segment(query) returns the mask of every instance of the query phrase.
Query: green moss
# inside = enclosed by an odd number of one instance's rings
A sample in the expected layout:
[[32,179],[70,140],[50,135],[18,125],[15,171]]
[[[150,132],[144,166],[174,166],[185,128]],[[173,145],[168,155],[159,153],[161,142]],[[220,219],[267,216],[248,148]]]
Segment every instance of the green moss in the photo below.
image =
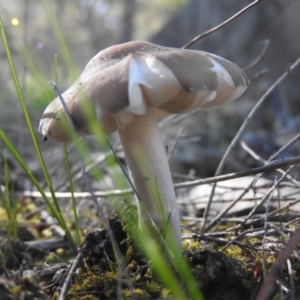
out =
[[20,294],[21,290],[21,286],[15,285],[11,287],[10,290],[10,291],[13,295],[18,296]]
[[187,239],[189,240],[184,240],[182,244],[183,250],[186,250],[197,251],[203,248],[202,247],[202,246],[200,242],[194,239]]
[[152,297],[156,298],[161,295],[162,287],[160,284],[154,281],[146,281],[145,285],[145,289]]

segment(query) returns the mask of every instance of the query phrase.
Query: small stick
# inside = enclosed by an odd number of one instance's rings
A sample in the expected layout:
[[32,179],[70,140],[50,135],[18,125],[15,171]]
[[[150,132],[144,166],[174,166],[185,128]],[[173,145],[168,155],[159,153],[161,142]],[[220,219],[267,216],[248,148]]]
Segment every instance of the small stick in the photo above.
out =
[[189,42],[181,48],[185,49],[189,47],[202,38],[218,30],[232,21],[251,8],[260,2],[262,0],[255,0],[255,1],[251,3],[247,6],[231,17],[217,26],[207,31],[196,37]]
[[265,68],[257,72],[250,78],[250,82],[254,83],[253,82],[253,81],[260,77],[261,77],[267,73],[269,72],[268,68]]
[[[263,273],[263,277],[265,278],[267,270],[266,262],[265,249],[265,245],[267,237],[268,231],[268,218],[270,203],[273,197],[273,196],[275,189],[272,189],[271,194],[270,192],[269,198],[267,202],[265,214],[265,220],[264,233],[262,243],[262,257]],[[275,178],[274,186],[275,186],[277,182],[277,178]]]
[[74,125],[73,120],[72,120],[70,112],[63,98],[61,93],[60,92],[56,83],[52,81],[48,82],[50,83],[57,94],[61,102],[66,113],[69,124],[71,125],[75,132]]
[[[276,160],[271,162],[264,166],[241,171],[212,177],[185,182],[174,184],[174,189],[179,189],[188,188],[200,185],[216,183],[247,176],[269,171],[275,170],[279,168],[287,167],[293,165],[300,164],[300,157],[293,157],[295,158],[282,159]],[[124,195],[133,194],[132,189],[126,189],[122,190],[114,190],[102,192],[98,191],[93,192],[96,197],[122,196]],[[27,191],[20,193],[17,192],[14,194],[29,197],[39,197],[40,193],[37,191]],[[73,196],[84,198],[90,197],[91,193],[89,192],[75,192]],[[70,193],[61,192],[57,192],[55,196],[62,198],[66,198],[70,197]],[[47,191],[45,194],[51,196]]]
[[266,39],[268,40],[263,41],[262,44],[263,46],[261,51],[257,58],[255,59],[247,66],[243,68],[243,71],[248,71],[253,68],[260,63],[265,56],[269,49],[270,44],[270,40]]
[[[206,230],[210,230],[216,223],[219,219],[223,217],[237,202],[241,200],[244,195],[249,191],[252,186],[253,188],[254,181],[257,179],[254,179],[248,186],[240,196],[236,198],[233,202],[216,216],[207,226]],[[274,154],[270,157],[266,163],[268,163],[279,155],[289,147],[295,143],[298,139],[300,136],[300,134],[298,134],[282,147]],[[286,208],[290,207],[299,202],[299,200],[296,200],[276,211],[284,210],[282,209]],[[299,184],[295,179],[291,180],[297,185],[295,186],[299,186]],[[288,173],[287,178],[291,177]],[[272,214],[275,212],[271,213]]]
[[295,287],[293,275],[293,271],[292,264],[290,259],[288,259],[287,262],[287,266],[289,277],[291,289],[291,293],[290,298],[292,300],[296,300],[295,295]]
[[300,137],[300,133],[299,133],[288,142],[283,146],[275,153],[270,157],[269,161],[273,160],[275,158],[280,154],[285,151],[297,141]]
[[244,222],[244,224],[254,215],[257,209],[257,207],[261,206],[265,201],[266,199],[272,195],[275,189],[279,184],[286,176],[291,170],[294,166],[295,165],[293,165],[288,168],[288,169],[275,183],[266,194],[255,206],[251,211],[246,218]]
[[189,118],[194,115],[198,113],[204,109],[200,108],[183,114],[177,114],[171,115],[163,119],[159,122],[159,126],[161,129],[167,127],[168,127],[178,122],[180,122],[185,119]]
[[71,268],[70,268],[67,276],[64,281],[60,294],[58,300],[63,300],[64,298],[64,296],[70,283],[72,274],[75,272],[79,264],[79,263],[82,259],[82,255],[80,252],[76,257],[73,263]]
[[233,179],[247,176],[260,173],[269,171],[284,167],[285,167],[300,163],[300,157],[294,157],[296,158],[281,159],[273,161],[264,166],[250,169],[218,176],[186,182],[175,184],[174,183],[174,188],[177,189],[192,187],[198,185],[208,184],[220,182],[221,181],[225,181]]
[[297,247],[300,241],[300,228],[297,228],[295,232],[292,236],[288,242],[285,247],[279,254],[276,261],[273,265],[271,271],[266,277],[260,289],[256,298],[256,300],[265,300],[269,299],[272,295],[274,290],[274,286],[277,280],[281,273],[282,268],[283,268],[285,263],[292,253]]
[[[276,214],[285,210],[300,202],[300,198],[299,198],[287,204],[286,205],[279,208],[269,213],[269,220],[270,218],[270,217],[276,215]],[[244,225],[250,226],[256,224],[254,223],[259,223],[264,220],[264,217],[259,217],[245,223],[245,221],[241,224],[243,225],[237,225],[239,226],[234,229],[239,229],[243,227],[244,227]],[[290,222],[290,223],[294,223],[297,218],[296,219]]]
[[185,127],[182,127],[182,128],[178,133],[175,140],[173,147],[169,150],[168,157],[169,162],[175,150],[182,135],[185,129]]
[[[278,150],[273,156],[272,154],[271,158],[267,161],[263,159],[258,155],[243,141],[240,142],[242,143],[240,143],[243,149],[255,159],[264,164],[266,164],[271,161],[279,155],[280,154],[276,154],[279,152]],[[300,186],[300,183],[294,179],[293,179],[291,175],[288,174],[287,176],[287,180],[288,179],[297,186]],[[295,136],[290,142],[283,146],[280,150],[280,153],[285,150],[286,150],[287,146],[285,145],[290,144],[291,141],[295,141]],[[278,172],[282,174],[284,174],[285,171],[281,169],[277,169]],[[255,179],[256,182],[260,177],[260,174],[258,174],[257,179],[257,180]],[[255,191],[255,186],[253,182],[254,193]],[[297,134],[297,136],[300,137],[300,134]],[[296,141],[298,139],[297,137]],[[284,150],[281,149],[285,148],[284,149]]]

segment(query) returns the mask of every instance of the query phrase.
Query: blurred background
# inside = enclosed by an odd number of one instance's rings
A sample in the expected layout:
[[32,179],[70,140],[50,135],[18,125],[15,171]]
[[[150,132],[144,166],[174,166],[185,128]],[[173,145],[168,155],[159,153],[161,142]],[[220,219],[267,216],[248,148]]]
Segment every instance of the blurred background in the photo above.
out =
[[[51,167],[63,157],[61,145],[52,141],[43,142],[38,132],[38,125],[41,114],[49,102],[57,96],[48,82],[56,79],[62,92],[69,87],[90,59],[99,51],[112,45],[133,40],[144,40],[171,47],[181,47],[196,36],[219,24],[253,1],[247,0],[115,0],[53,0],[49,1],[29,0],[0,0],[0,11],[25,99],[47,163]],[[177,173],[192,174],[198,177],[205,177],[213,175],[224,152],[248,113],[263,94],[300,54],[300,0],[263,0],[253,8],[216,32],[195,43],[191,48],[211,52],[230,60],[244,68],[258,57],[266,40],[270,42],[268,50],[261,63],[246,72],[252,83],[246,93],[238,100],[218,108],[209,109],[162,128],[166,145],[172,147],[180,130],[184,129],[171,160],[172,170]],[[242,137],[247,145],[266,160],[299,131],[300,119],[300,68],[298,68],[281,84],[275,90],[256,114]],[[39,166],[36,159],[17,97],[3,45],[0,42],[0,125],[34,172],[39,173]],[[245,169],[260,165],[238,145],[229,158],[223,173]],[[284,153],[282,157],[299,156],[299,142]],[[102,150],[95,147],[91,138],[91,147],[96,153]],[[55,74],[55,63],[57,59],[57,78]],[[5,150],[0,140],[1,151]]]

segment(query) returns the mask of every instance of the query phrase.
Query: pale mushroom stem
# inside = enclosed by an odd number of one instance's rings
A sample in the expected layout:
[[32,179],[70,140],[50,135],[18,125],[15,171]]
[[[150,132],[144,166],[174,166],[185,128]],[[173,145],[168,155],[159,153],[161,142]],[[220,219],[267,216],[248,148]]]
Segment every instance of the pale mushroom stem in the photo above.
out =
[[[128,125],[123,129],[118,129],[126,159],[135,188],[141,200],[144,204],[149,214],[160,231],[165,238],[168,245],[172,245],[180,251],[181,249],[181,228],[180,221],[172,179],[165,148],[164,148],[161,135],[153,108],[148,107],[146,115],[135,115],[134,121]],[[140,220],[148,220],[138,200],[137,199]]]

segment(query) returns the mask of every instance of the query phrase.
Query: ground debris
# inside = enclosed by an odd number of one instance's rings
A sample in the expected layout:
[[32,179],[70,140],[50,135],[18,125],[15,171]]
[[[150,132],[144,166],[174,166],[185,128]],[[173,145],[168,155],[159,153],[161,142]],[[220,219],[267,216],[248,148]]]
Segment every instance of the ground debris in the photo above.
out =
[[[215,252],[206,250],[193,252],[188,250],[185,255],[186,255],[190,262],[191,267],[199,287],[203,293],[206,299],[249,299],[251,292],[250,286],[246,286],[245,282],[247,274],[240,263],[235,259],[232,258],[221,252]],[[200,266],[202,268],[196,268]]]
[[[158,279],[151,269],[151,262],[145,259],[126,230],[119,218],[113,217],[109,222],[110,228],[120,252],[121,261],[116,259],[116,255],[107,228],[87,233],[79,250],[85,269],[80,263],[71,271],[74,260],[70,255],[63,261],[57,257],[55,261],[48,261],[49,252],[45,252],[45,247],[37,247],[39,241],[31,242],[24,242],[14,238],[0,245],[6,259],[0,265],[0,290],[2,299],[49,299],[58,300],[67,281],[67,287],[64,292],[64,299],[68,300],[79,299],[117,299],[120,295],[125,299],[172,299],[171,293]],[[266,250],[266,266],[269,271],[284,243],[276,231],[267,238],[277,247],[269,246],[270,242],[262,243],[262,239],[264,232],[255,228],[250,229],[228,230],[222,223],[214,233],[203,235],[194,233],[189,235],[185,229],[183,241],[184,254],[189,264],[197,286],[202,292],[205,300],[242,300],[253,299],[262,282],[263,274],[261,251],[263,245]],[[297,292],[300,285],[299,264],[297,254],[290,257],[294,272],[294,291]],[[286,287],[286,299],[292,299],[286,268],[279,274]],[[46,241],[40,240],[43,246],[51,241],[50,249],[63,244],[55,242],[52,246],[54,239]],[[248,238],[242,243],[239,239],[234,240],[234,236]],[[293,233],[289,229],[285,229],[287,234]]]

